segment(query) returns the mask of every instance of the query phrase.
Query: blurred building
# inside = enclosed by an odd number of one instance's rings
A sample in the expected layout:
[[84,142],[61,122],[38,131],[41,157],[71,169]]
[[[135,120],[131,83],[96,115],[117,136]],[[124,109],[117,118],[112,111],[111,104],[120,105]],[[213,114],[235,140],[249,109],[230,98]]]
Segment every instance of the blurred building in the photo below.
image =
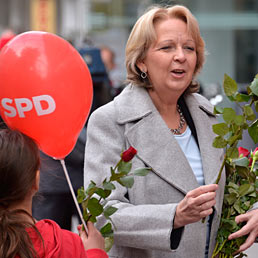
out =
[[145,8],[153,3],[176,3],[185,5],[190,8],[200,23],[201,31],[206,43],[208,54],[206,64],[203,71],[199,77],[203,87],[208,88],[216,83],[221,85],[224,73],[228,74],[235,79],[239,83],[245,85],[250,82],[258,70],[258,0],[219,0],[215,1],[199,0],[158,1],[150,0],[144,0],[140,1],[136,0],[0,0],[0,33],[7,28],[11,28],[17,33],[29,30],[45,30],[53,32],[63,37],[72,41],[76,44],[80,44],[86,37],[92,41],[97,46],[104,43],[109,46],[116,52],[117,62],[122,74],[125,74],[124,63],[124,49],[129,32],[137,18],[145,9]]
[[11,28],[17,33],[29,30],[46,30],[57,34],[72,41],[76,44],[80,44],[86,37],[92,41],[97,46],[104,43],[110,46],[116,53],[118,66],[121,67],[121,73],[125,73],[124,66],[124,49],[129,32],[137,17],[143,12],[145,8],[153,3],[174,3],[183,4],[190,8],[200,23],[201,31],[206,43],[208,52],[207,61],[204,69],[199,78],[204,88],[217,83],[221,84],[225,72],[235,79],[239,83],[244,85],[252,80],[254,76],[258,71],[258,0],[219,0],[215,1],[199,0],[158,1],[148,0],[32,0],[0,0],[0,33],[7,28]]

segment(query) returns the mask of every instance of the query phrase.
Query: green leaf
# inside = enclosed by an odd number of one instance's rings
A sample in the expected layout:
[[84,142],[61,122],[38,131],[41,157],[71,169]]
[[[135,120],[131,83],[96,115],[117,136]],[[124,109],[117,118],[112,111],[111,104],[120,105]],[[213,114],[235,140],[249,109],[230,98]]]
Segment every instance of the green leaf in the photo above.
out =
[[223,112],[223,108],[219,106],[215,106],[214,109],[214,114],[222,114]]
[[103,237],[108,237],[113,236],[113,231],[112,226],[110,222],[109,222],[103,226],[100,230],[100,234],[101,233]]
[[115,207],[111,206],[107,206],[104,210],[104,215],[107,219],[108,218],[115,213],[118,209]]
[[136,176],[146,176],[149,172],[150,170],[151,172],[151,168],[139,168],[135,170],[134,169],[133,174]]
[[238,149],[235,147],[231,147],[227,149],[227,157],[233,159],[234,159],[238,158],[239,154]]
[[232,96],[228,96],[228,99],[233,102],[237,101],[236,100],[235,96],[233,94]]
[[232,96],[236,93],[237,89],[237,83],[230,77],[226,74],[224,76],[223,88],[224,86],[224,91],[227,97],[228,96]]
[[244,124],[244,117],[241,115],[237,115],[234,120],[236,124],[236,125],[240,126]]
[[230,108],[224,108],[223,113],[223,118],[226,123],[229,123],[235,120],[236,115],[236,111],[234,109]]
[[89,195],[91,195],[95,192],[96,188],[96,183],[92,181],[91,181],[86,190],[86,193]]
[[105,199],[107,196],[107,192],[101,188],[97,188],[95,192],[96,194]]
[[237,194],[235,193],[231,193],[224,196],[224,197],[228,204],[231,205],[237,200]]
[[117,181],[124,186],[128,188],[131,188],[132,187],[134,183],[134,179],[133,176],[126,176],[122,178],[119,179],[121,180]]
[[215,124],[212,126],[214,133],[216,133],[218,135],[222,136],[226,135],[229,131],[229,129],[226,123],[217,123],[219,124]]
[[227,145],[227,141],[221,136],[217,136],[213,141],[213,147],[218,148],[225,148]]
[[236,224],[235,220],[231,219],[222,219],[222,221],[224,224],[224,225],[226,228],[231,230],[231,233],[236,227],[237,229],[237,222]]
[[77,199],[78,203],[82,203],[83,201],[86,197],[85,190],[84,192],[84,187],[82,187],[78,189],[77,192]]
[[114,237],[112,236],[108,237],[106,237],[104,238],[105,244],[105,251],[108,252],[110,251],[114,243]]
[[254,120],[256,117],[253,110],[252,109],[249,105],[245,105],[244,107],[244,111],[247,119],[250,120]]
[[248,167],[249,163],[249,159],[245,157],[241,157],[243,158],[240,158],[233,160],[233,163],[238,166],[244,167]]
[[238,202],[233,205],[234,209],[240,214],[243,214],[245,212],[241,207],[239,202]]
[[119,163],[118,170],[121,174],[122,173],[128,174],[130,171],[132,167],[132,162],[124,162],[123,160]]
[[93,216],[98,216],[103,212],[103,208],[102,206],[96,198],[91,198],[88,203],[88,209]]
[[239,195],[242,196],[247,195],[247,194],[252,192],[254,190],[252,186],[249,184],[244,184],[240,186],[239,189]]
[[256,199],[257,194],[256,196],[256,192],[251,192],[253,193],[248,194],[248,196],[253,197],[255,197]]
[[228,186],[237,190],[238,190],[239,186],[236,184],[232,182],[229,182]]
[[116,188],[114,184],[110,182],[104,182],[103,185],[104,189],[107,190],[114,190]]
[[248,102],[250,100],[251,96],[244,94],[240,93],[237,93],[236,96],[236,100],[239,102]]
[[254,79],[251,84],[250,88],[253,94],[256,94],[254,95],[258,96],[258,78],[254,78]]
[[255,101],[254,103],[256,112],[258,112],[258,101]]
[[256,145],[258,142],[258,119],[253,123],[252,124],[248,129],[248,132],[250,136]]

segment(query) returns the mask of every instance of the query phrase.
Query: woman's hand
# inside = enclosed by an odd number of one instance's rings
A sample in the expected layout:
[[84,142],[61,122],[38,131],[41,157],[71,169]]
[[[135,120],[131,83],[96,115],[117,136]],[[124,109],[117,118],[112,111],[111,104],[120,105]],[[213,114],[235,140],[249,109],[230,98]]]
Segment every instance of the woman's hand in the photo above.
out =
[[213,210],[212,208],[216,203],[215,199],[216,195],[215,191],[219,188],[217,184],[212,184],[208,185],[201,186],[187,193],[184,199],[178,204],[174,220],[174,229],[182,227],[188,224],[196,222],[205,217],[212,214]]
[[249,248],[254,242],[256,238],[258,235],[258,209],[257,209],[244,214],[240,215],[235,218],[236,223],[246,222],[246,225],[245,225],[238,231],[230,235],[229,235],[228,239],[230,240],[241,237],[245,235],[249,235],[246,240],[244,244],[241,245],[238,251],[238,252],[242,252]]
[[79,234],[82,240],[85,250],[96,248],[100,249],[105,250],[105,244],[104,239],[101,234],[95,227],[93,223],[89,221],[88,223],[87,221],[88,235],[89,236],[87,236],[85,231],[82,230],[82,226],[80,224],[77,228],[79,232]]

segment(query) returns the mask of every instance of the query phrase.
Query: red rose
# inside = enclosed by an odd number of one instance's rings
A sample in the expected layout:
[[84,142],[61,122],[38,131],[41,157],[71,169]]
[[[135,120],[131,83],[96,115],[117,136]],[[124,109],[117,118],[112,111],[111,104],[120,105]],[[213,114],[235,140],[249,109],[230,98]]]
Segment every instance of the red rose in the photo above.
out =
[[133,159],[134,155],[135,156],[137,152],[136,148],[135,150],[131,145],[127,150],[123,152],[121,157],[124,162],[128,162]]
[[242,157],[248,157],[250,153],[248,150],[242,147],[238,147],[239,157],[242,155]]

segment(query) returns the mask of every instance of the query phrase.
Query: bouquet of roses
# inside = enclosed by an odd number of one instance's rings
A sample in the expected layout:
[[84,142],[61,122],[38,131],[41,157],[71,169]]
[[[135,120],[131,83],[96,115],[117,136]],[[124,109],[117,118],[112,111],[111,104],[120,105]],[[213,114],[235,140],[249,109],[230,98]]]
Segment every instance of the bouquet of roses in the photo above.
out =
[[225,149],[225,156],[219,172],[219,175],[215,183],[219,182],[224,166],[226,173],[226,181],[222,211],[220,223],[216,241],[216,245],[212,257],[227,258],[236,257],[243,257],[247,255],[241,253],[236,254],[240,247],[245,241],[247,237],[229,240],[227,236],[239,230],[243,225],[242,223],[238,224],[235,221],[235,217],[245,213],[251,209],[254,203],[258,201],[258,148],[250,152],[248,150],[238,146],[238,141],[242,139],[243,131],[247,130],[255,145],[258,141],[258,120],[254,112],[254,108],[258,113],[258,74],[247,88],[247,93],[244,94],[239,92],[236,82],[226,74],[223,85],[225,94],[231,101],[236,103],[240,108],[243,114],[237,114],[235,110],[231,108],[227,108],[215,107],[215,114],[221,114],[223,118],[224,122],[213,125],[213,131],[218,135],[213,142],[213,146],[217,148],[221,148]]
[[139,168],[131,172],[132,167],[132,163],[131,161],[137,153],[137,150],[130,146],[127,150],[121,153],[121,158],[115,166],[110,168],[110,177],[103,180],[101,185],[96,185],[96,183],[92,181],[85,190],[82,186],[78,191],[77,198],[78,203],[82,204],[83,212],[83,217],[86,223],[88,221],[97,222],[97,217],[103,214],[108,221],[100,230],[101,234],[105,239],[105,248],[107,252],[110,250],[113,244],[113,230],[112,225],[113,223],[111,217],[117,210],[117,208],[112,206],[106,206],[106,200],[111,193],[115,188],[114,182],[116,182],[123,186],[127,188],[131,188],[134,183],[134,176],[143,176],[147,175],[151,168]]

